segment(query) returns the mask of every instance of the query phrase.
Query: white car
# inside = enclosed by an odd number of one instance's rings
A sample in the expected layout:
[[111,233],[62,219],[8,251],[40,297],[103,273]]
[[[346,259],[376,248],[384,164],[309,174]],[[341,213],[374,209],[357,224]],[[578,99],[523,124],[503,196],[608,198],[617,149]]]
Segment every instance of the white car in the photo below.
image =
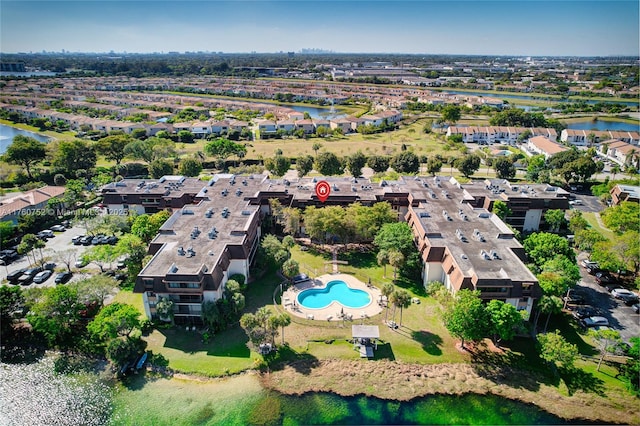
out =
[[67,229],[62,225],[54,225],[49,228],[53,231],[58,232],[63,232]]
[[582,200],[578,199],[574,200],[569,201],[569,204],[572,205],[583,205],[583,204]]
[[596,262],[585,259],[580,262],[582,266],[586,268],[588,267],[592,267],[599,268],[599,264]]

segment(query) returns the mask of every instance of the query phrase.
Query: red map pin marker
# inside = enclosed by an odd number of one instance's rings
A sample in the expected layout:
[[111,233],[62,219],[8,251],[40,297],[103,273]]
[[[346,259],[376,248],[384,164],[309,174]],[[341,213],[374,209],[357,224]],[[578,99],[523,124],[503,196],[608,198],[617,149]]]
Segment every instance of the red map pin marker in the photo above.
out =
[[326,201],[330,194],[331,188],[328,182],[326,181],[321,181],[316,184],[316,194],[319,200],[324,203]]

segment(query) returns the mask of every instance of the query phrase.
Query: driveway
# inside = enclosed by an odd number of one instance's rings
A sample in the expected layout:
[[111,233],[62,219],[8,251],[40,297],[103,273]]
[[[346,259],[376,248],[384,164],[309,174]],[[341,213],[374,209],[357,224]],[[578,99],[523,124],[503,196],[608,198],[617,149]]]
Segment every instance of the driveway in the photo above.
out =
[[[580,271],[582,277],[578,287],[583,293],[591,305],[601,310],[603,316],[609,320],[611,328],[619,331],[624,341],[628,342],[631,337],[640,336],[640,315],[634,313],[631,307],[616,299],[607,292],[606,288],[601,286],[595,281],[595,277],[588,274],[585,268],[580,267]],[[578,256],[578,262],[588,257],[586,253],[580,253]]]
[[584,212],[598,213],[605,209],[600,200],[600,199],[594,195],[587,195],[574,192],[573,195],[575,195],[575,201],[581,200],[579,201],[583,204],[574,204],[570,207],[577,210],[581,210]]

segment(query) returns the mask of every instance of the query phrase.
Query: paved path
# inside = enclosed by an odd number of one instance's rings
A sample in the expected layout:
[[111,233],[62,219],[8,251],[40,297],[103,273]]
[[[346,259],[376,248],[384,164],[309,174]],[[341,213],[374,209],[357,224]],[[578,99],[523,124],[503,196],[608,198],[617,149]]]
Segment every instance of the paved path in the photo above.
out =
[[601,213],[596,212],[595,214],[595,218],[596,218],[598,224],[601,228],[610,232],[614,232],[607,228],[602,221],[600,214]]

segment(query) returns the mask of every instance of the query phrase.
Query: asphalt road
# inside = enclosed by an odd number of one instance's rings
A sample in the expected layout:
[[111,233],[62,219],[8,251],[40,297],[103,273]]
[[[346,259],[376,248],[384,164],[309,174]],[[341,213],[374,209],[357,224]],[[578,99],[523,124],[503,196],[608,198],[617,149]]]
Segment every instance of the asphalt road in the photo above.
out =
[[[60,262],[55,260],[55,254],[69,249],[74,250],[77,260],[91,246],[79,246],[73,245],[71,241],[74,236],[82,235],[87,231],[83,228],[75,226],[63,232],[56,232],[54,238],[47,239],[46,246],[42,251],[45,261],[51,260],[57,263],[56,269],[49,279],[43,283],[39,284],[31,283],[23,288],[49,286],[55,286],[55,275],[59,272],[66,271],[66,265]],[[32,267],[27,256],[23,256],[7,266],[0,266],[0,283],[5,282],[7,274],[19,269]],[[70,281],[75,281],[89,276],[88,273],[94,270],[98,271],[98,268],[91,264],[84,268],[80,271],[72,265],[72,271],[74,275]],[[39,259],[39,252],[35,255]]]
[[[640,336],[640,315],[633,312],[632,308],[626,305],[621,301],[614,298],[605,288],[601,286],[595,281],[595,277],[588,274],[585,268],[580,268],[582,278],[577,288],[586,298],[591,306],[597,308],[602,312],[602,316],[606,317],[609,321],[611,328],[619,331],[621,336],[624,341],[628,342],[630,338]],[[587,258],[587,253],[580,253],[578,257],[578,262]]]

